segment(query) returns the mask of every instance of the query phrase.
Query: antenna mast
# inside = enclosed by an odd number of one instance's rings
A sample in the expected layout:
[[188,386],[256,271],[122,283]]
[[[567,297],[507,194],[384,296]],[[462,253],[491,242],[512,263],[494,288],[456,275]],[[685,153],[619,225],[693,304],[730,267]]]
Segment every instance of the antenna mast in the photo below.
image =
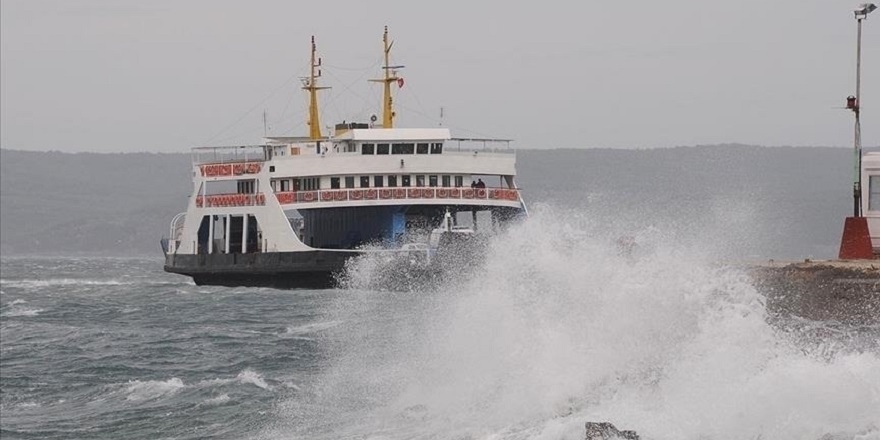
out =
[[396,81],[399,87],[403,87],[403,79],[397,76],[396,70],[405,66],[390,66],[390,51],[394,41],[389,42],[388,35],[388,28],[386,25],[383,36],[384,56],[384,78],[378,79],[372,79],[369,81],[383,83],[384,87],[383,100],[383,128],[393,128],[393,120],[396,115],[393,109],[393,103],[391,93],[391,84]]
[[309,105],[309,135],[311,139],[315,140],[323,138],[321,131],[321,126],[319,120],[319,116],[317,96],[317,90],[329,89],[329,87],[317,87],[317,80],[321,75],[321,71],[316,69],[321,66],[321,58],[316,58],[316,50],[315,37],[312,35],[311,42],[310,75],[304,81],[304,85],[301,89],[309,91],[310,100]]

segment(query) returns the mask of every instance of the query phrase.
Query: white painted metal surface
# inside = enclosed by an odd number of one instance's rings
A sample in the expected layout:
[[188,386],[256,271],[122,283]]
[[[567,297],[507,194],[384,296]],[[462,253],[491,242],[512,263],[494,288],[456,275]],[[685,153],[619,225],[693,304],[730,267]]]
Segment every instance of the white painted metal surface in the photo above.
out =
[[862,178],[862,210],[863,214],[868,220],[869,231],[874,249],[880,249],[880,152],[871,152],[863,155],[861,168]]

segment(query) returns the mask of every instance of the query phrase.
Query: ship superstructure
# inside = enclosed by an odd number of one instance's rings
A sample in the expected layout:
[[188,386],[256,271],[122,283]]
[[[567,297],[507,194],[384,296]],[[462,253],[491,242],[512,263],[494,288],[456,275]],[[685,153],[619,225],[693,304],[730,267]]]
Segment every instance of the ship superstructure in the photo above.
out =
[[266,137],[261,145],[226,147],[201,147],[193,149],[193,189],[187,210],[173,219],[165,247],[167,271],[189,275],[199,284],[301,286],[332,285],[333,274],[341,269],[348,258],[376,249],[393,252],[413,248],[411,244],[426,240],[440,225],[451,233],[459,229],[477,232],[493,229],[527,212],[516,182],[516,156],[507,139],[454,138],[447,128],[395,128],[390,85],[400,80],[389,62],[390,46],[386,27],[384,37],[384,77],[376,81],[384,85],[382,123],[339,123],[328,136],[321,134],[317,98],[320,62],[312,39],[311,70],[303,88],[310,94],[309,137]]

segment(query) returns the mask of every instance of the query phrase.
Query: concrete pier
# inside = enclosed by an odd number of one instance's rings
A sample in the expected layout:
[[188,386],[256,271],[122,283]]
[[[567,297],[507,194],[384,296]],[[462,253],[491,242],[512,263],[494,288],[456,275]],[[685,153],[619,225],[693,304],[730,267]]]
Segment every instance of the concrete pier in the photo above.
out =
[[777,316],[797,316],[808,319],[825,321],[830,320],[861,325],[871,325],[880,324],[880,260],[837,260],[789,262],[770,261],[749,266],[748,271],[754,281],[757,288],[766,296],[768,311]]

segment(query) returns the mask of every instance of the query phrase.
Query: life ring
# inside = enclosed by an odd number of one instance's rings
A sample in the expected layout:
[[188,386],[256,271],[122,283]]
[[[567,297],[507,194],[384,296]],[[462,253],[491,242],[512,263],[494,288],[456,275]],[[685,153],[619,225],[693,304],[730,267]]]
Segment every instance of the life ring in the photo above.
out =
[[441,189],[438,189],[436,194],[438,198],[447,198],[448,194],[448,190],[444,188],[439,188]]
[[407,191],[407,197],[410,198],[420,198],[421,194],[421,190],[418,188],[412,188]]
[[363,190],[351,190],[350,193],[350,198],[353,200],[359,200],[363,198]]
[[462,194],[463,198],[472,199],[474,196],[475,189],[464,189],[462,192]]
[[517,190],[513,189],[508,191],[508,199],[512,201],[515,201],[519,199]]
[[201,196],[197,196],[196,199],[196,206],[198,207],[202,207],[203,203],[202,197]]
[[407,197],[407,193],[406,189],[401,188],[399,189],[395,189],[394,192],[394,198],[398,199],[402,199]]
[[422,192],[422,197],[425,198],[434,198],[435,192],[435,190],[433,189],[423,189]]
[[482,188],[478,188],[476,191],[476,197],[479,198],[486,198],[486,189]]
[[377,190],[373,189],[368,189],[370,190],[366,190],[365,194],[365,198],[368,199],[376,199],[377,197]]
[[259,205],[264,205],[265,203],[265,195],[263,194],[258,194],[256,197],[256,203]]
[[330,191],[323,191],[321,194],[321,200],[324,201],[330,201],[334,199],[334,193]]
[[460,198],[461,196],[461,190],[457,188],[453,188],[449,190],[449,197],[452,198]]
[[315,196],[315,192],[311,191],[302,194],[302,197],[305,202],[310,202],[314,201]]
[[240,175],[244,173],[244,164],[235,164],[233,168],[233,173],[236,175]]
[[255,174],[260,172],[261,167],[259,163],[251,163],[247,164],[247,172],[250,174]]
[[385,199],[389,199],[393,197],[393,191],[390,189],[383,189],[379,191],[379,194],[380,198]]
[[338,201],[342,201],[347,200],[348,196],[347,191],[343,190],[339,191],[336,191],[334,198]]

